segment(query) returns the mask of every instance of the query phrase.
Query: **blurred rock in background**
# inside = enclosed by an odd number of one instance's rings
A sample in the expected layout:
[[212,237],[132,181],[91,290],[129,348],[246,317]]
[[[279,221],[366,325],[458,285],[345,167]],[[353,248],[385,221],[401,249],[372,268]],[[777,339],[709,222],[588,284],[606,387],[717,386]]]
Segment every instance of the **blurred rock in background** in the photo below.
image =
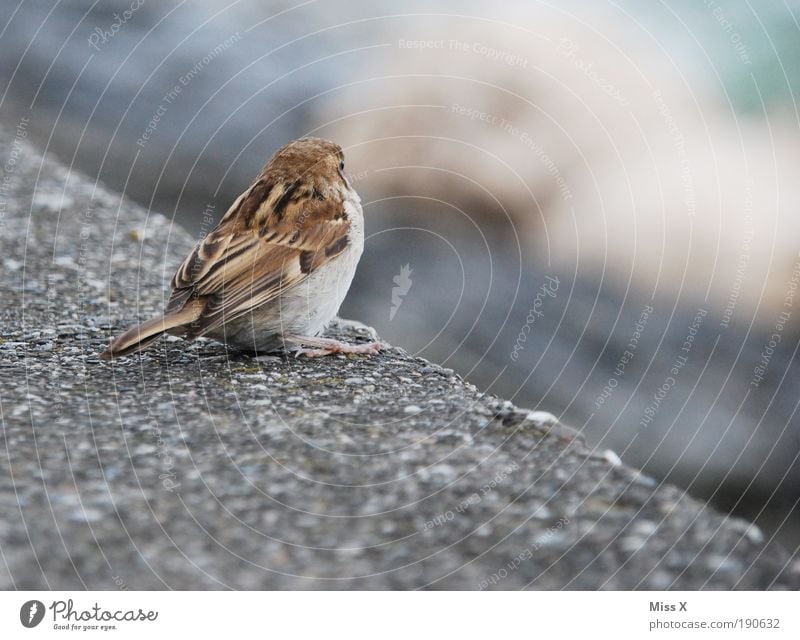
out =
[[11,131],[23,123],[30,138],[71,165],[201,234],[220,216],[278,146],[303,134],[331,137],[345,146],[351,180],[364,199],[370,240],[344,313],[375,326],[385,338],[459,371],[483,388],[550,411],[585,431],[590,440],[618,451],[625,460],[758,522],[796,546],[800,440],[797,411],[800,386],[795,355],[799,342],[800,187],[795,176],[800,153],[795,93],[800,67],[797,2],[754,7],[745,2],[671,3],[669,7],[633,3],[545,3],[413,2],[238,3],[118,1],[95,3],[32,1],[0,8],[0,73],[4,88],[0,117]]

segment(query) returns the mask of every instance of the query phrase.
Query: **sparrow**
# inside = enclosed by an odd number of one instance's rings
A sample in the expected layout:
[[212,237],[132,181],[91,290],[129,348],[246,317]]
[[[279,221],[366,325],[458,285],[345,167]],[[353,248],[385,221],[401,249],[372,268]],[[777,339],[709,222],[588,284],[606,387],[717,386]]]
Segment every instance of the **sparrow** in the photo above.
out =
[[163,315],[126,330],[99,357],[106,359],[137,353],[166,333],[192,340],[202,335],[251,352],[287,351],[311,357],[340,353],[374,354],[386,346],[380,342],[349,344],[318,335],[336,315],[351,283],[364,245],[364,222],[360,198],[344,176],[344,154],[337,144],[320,138],[304,138],[286,144],[275,153],[256,178],[252,185],[236,199],[214,230],[203,239],[184,260],[171,281],[172,291]]

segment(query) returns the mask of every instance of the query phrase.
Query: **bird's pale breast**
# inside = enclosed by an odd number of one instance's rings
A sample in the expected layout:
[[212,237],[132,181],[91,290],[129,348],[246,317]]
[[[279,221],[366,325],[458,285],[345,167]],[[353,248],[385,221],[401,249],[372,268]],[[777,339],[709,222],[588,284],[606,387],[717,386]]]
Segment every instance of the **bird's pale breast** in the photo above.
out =
[[341,254],[322,265],[301,282],[283,293],[275,299],[232,321],[225,324],[209,336],[249,351],[269,352],[284,349],[283,336],[289,334],[304,336],[317,336],[336,315],[348,291],[364,246],[364,229],[363,214],[358,196],[351,188],[345,200],[345,211],[351,221],[348,246]]

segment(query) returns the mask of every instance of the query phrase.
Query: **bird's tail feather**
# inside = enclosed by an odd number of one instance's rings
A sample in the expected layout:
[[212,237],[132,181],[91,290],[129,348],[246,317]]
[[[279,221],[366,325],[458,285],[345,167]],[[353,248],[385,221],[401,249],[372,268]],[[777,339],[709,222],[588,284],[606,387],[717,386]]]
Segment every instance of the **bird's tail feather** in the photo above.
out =
[[190,303],[178,310],[150,320],[128,329],[114,340],[104,352],[100,354],[100,358],[105,360],[128,355],[141,351],[148,346],[166,332],[172,332],[171,330],[191,323],[199,317],[202,305]]

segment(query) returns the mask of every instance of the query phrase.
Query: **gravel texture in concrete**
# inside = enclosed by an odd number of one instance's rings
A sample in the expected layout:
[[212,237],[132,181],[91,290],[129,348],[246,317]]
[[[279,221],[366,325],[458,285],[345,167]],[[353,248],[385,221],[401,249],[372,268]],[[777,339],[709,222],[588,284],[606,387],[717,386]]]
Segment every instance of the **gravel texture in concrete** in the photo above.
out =
[[[747,522],[727,517],[621,463],[612,452],[592,450],[577,433],[542,412],[532,412],[483,393],[450,371],[393,347],[377,357],[286,358],[235,353],[212,341],[165,340],[142,356],[101,363],[97,355],[117,330],[160,309],[170,275],[194,240],[159,214],[151,214],[35,152],[12,130],[0,147],[4,168],[0,190],[0,251],[3,305],[0,326],[0,587],[7,589],[287,589],[598,589],[797,588],[799,570],[792,558]],[[371,329],[343,320],[329,332],[354,341],[371,339]]]

